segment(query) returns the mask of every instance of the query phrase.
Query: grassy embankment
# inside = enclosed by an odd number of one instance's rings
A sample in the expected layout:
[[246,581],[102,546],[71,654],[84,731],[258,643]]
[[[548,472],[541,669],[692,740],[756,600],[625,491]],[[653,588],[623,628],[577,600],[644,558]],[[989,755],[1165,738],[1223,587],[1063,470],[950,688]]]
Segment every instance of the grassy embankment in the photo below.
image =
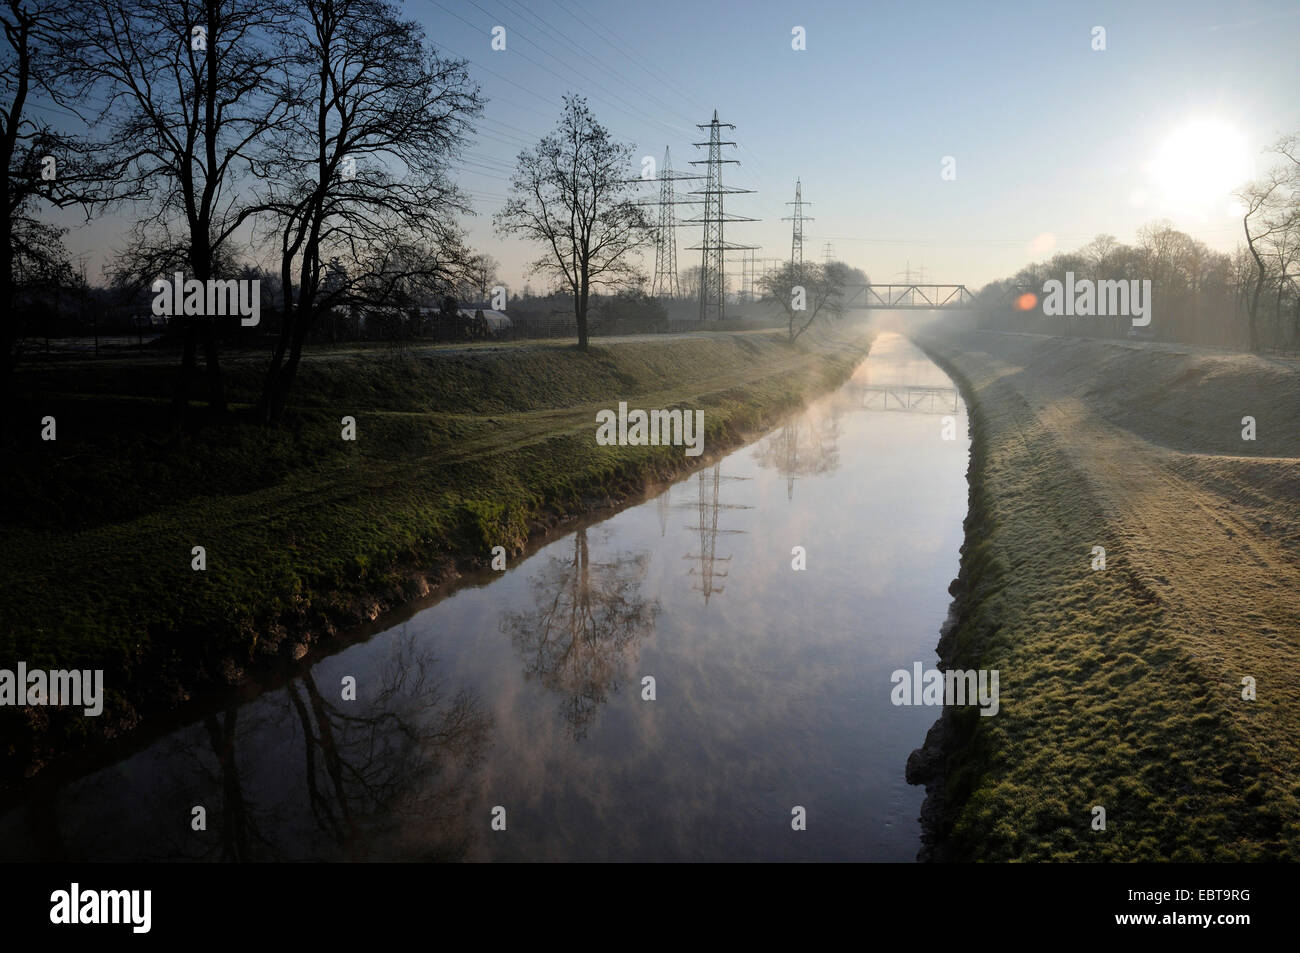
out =
[[[198,690],[237,681],[247,671],[296,659],[313,643],[426,593],[464,567],[486,565],[493,545],[519,553],[529,536],[565,517],[618,502],[733,445],[814,394],[844,379],[870,346],[867,331],[839,328],[835,343],[787,345],[777,334],[759,333],[597,344],[585,355],[568,345],[541,343],[449,349],[322,351],[305,362],[299,376],[297,406],[285,428],[269,431],[245,422],[208,427],[179,449],[167,443],[168,396],[175,365],[169,360],[90,362],[24,372],[19,420],[29,424],[29,442],[3,459],[0,532],[0,667],[104,668],[108,702],[103,716],[89,719],[52,707],[0,711],[3,774],[40,764],[55,752],[127,731],[150,712],[172,708]],[[594,412],[622,400],[634,408],[701,407],[706,427],[705,456],[688,459],[680,447],[598,447]],[[255,399],[263,361],[231,357],[226,366],[228,397],[236,407]],[[39,442],[39,420],[48,413],[57,419],[57,442]],[[342,441],[340,418],[356,417],[357,441]],[[191,548],[206,547],[207,571],[191,569]]]
[[[937,326],[920,333],[917,340],[957,378],[971,406],[973,440],[968,518],[953,623],[939,643],[944,667],[1000,669],[1001,712],[982,719],[971,710],[950,709],[909,764],[909,779],[927,782],[927,854],[941,860],[1247,860],[1300,858],[1300,366],[1263,358],[1040,336],[958,331]],[[1240,439],[1245,414],[1257,419],[1257,441]],[[1106,570],[1090,569],[1095,544],[1106,547]],[[1242,700],[1244,676],[1257,680],[1257,701]],[[1106,808],[1106,830],[1092,830],[1094,806]]]

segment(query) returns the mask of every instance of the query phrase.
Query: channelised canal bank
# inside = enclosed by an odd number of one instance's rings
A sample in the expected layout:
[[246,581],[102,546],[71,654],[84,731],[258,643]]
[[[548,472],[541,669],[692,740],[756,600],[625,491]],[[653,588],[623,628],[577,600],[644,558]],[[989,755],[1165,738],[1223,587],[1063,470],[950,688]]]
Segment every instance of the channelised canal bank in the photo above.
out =
[[[265,362],[252,355],[226,360],[226,389],[236,414],[179,443],[166,439],[172,362],[158,359],[82,362],[19,374],[19,415],[57,418],[57,441],[32,440],[6,455],[0,479],[4,486],[0,557],[0,660],[42,670],[103,670],[103,714],[87,718],[79,707],[23,706],[0,708],[0,784],[31,774],[68,749],[96,747],[203,693],[219,693],[254,672],[289,668],[320,644],[335,641],[397,606],[427,597],[465,571],[489,565],[495,546],[511,557],[568,519],[640,498],[646,486],[708,462],[847,377],[870,349],[871,331],[844,323],[790,346],[779,333],[760,332],[598,342],[586,353],[552,342],[498,346],[323,350],[305,361],[299,376],[298,404],[284,428],[270,432],[239,418],[256,397]],[[616,411],[623,400],[631,407],[703,411],[703,454],[688,456],[682,446],[598,445],[597,412]]]
[[1295,860],[1300,853],[1300,497],[1300,373],[1294,362],[1177,347],[973,330],[948,322],[921,328],[912,337],[959,384],[969,408],[972,434],[969,511],[953,609],[939,646],[943,668],[1000,670],[1001,704],[997,717],[982,717],[973,709],[949,708],[909,761],[909,781],[927,785],[924,858],[937,860],[1172,861]]
[[[901,701],[893,687],[897,675],[930,664],[957,567],[967,496],[964,409],[943,372],[898,334],[881,334],[846,383],[786,416],[764,434],[613,513],[576,520],[502,571],[469,575],[442,599],[386,615],[377,630],[334,651],[310,654],[284,678],[260,678],[178,714],[175,724],[70,777],[57,765],[0,806],[0,861],[278,860],[655,861],[913,861],[921,844],[922,791],[903,778],[909,753],[922,742],[939,709],[918,694]],[[190,825],[196,806],[204,808],[206,827]]]

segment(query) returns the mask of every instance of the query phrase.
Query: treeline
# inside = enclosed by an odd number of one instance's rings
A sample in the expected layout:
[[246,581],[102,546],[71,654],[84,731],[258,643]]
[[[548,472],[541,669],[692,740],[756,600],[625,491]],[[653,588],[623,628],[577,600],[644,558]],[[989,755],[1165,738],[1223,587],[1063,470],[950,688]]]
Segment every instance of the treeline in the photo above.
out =
[[[1139,230],[1135,245],[1123,244],[1112,235],[1101,235],[1082,248],[1025,267],[1013,277],[987,285],[978,295],[983,323],[989,327],[1075,335],[1119,337],[1136,334],[1158,340],[1254,350],[1300,350],[1300,161],[1296,137],[1287,137],[1273,149],[1279,160],[1262,180],[1248,184],[1238,194],[1243,206],[1243,243],[1232,253],[1217,252],[1166,222],[1151,223]],[[1042,307],[1044,284],[1050,280],[1064,281],[1068,272],[1077,280],[1151,281],[1153,314],[1149,328],[1135,330],[1128,316],[1046,316]]]
[[[429,43],[420,25],[384,0],[7,0],[0,7],[3,102],[0,112],[0,173],[5,176],[4,248],[3,386],[7,393],[29,321],[58,308],[63,295],[88,295],[85,277],[69,261],[58,230],[42,219],[52,207],[80,207],[87,216],[113,213],[131,223],[112,258],[112,283],[126,302],[175,272],[199,281],[257,278],[278,320],[258,413],[268,423],[281,418],[304,349],[324,319],[359,307],[420,305],[450,291],[487,291],[496,264],[468,249],[456,218],[470,207],[447,173],[484,102],[463,61],[443,56]],[[239,318],[203,314],[172,317],[183,351],[173,404],[176,426],[184,425],[201,356],[209,410],[224,413],[220,350]]]

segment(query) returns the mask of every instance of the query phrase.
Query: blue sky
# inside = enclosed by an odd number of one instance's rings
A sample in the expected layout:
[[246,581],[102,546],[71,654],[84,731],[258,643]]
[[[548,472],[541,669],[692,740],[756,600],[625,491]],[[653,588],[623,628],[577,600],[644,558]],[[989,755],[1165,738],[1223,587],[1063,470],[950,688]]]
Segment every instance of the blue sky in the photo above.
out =
[[[532,247],[495,238],[489,219],[502,203],[514,154],[554,126],[565,91],[584,93],[601,122],[658,162],[669,145],[677,169],[703,152],[690,146],[715,108],[740,145],[723,181],[757,191],[730,200],[727,210],[763,220],[729,228],[727,240],[761,245],[760,258],[789,256],[788,202],[799,177],[814,220],[806,226],[805,255],[820,259],[824,242],[879,283],[924,267],[927,278],[979,286],[1057,250],[1076,248],[1102,231],[1131,242],[1142,223],[1164,217],[1216,248],[1231,250],[1241,235],[1221,182],[1193,182],[1171,199],[1147,165],[1164,152],[1165,168],[1222,148],[1264,168],[1263,152],[1280,134],[1300,131],[1300,4],[1265,2],[974,3],[750,2],[587,0],[411,0],[403,5],[442,50],[468,58],[488,100],[480,135],[458,177],[480,213],[468,222],[472,243],[500,259],[507,284],[519,289]],[[68,237],[70,246],[98,257],[116,230],[105,223]],[[679,229],[679,268],[696,263],[698,229]],[[1169,143],[1187,123],[1206,128],[1171,159]],[[506,51],[490,49],[492,26],[506,27]],[[791,50],[792,27],[805,27],[807,50]],[[956,159],[956,180],[940,178],[943,156]],[[1106,50],[1092,50],[1092,27],[1106,29]]]

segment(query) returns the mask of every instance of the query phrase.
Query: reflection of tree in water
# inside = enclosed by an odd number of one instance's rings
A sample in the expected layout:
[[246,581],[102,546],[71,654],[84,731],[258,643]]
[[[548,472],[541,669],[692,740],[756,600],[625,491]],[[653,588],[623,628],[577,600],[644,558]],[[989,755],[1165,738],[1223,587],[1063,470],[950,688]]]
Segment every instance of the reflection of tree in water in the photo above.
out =
[[354,702],[326,700],[308,672],[299,686],[289,685],[289,697],[307,738],[305,775],[312,812],[320,829],[334,842],[355,854],[381,833],[381,840],[395,839],[418,818],[420,828],[440,830],[435,855],[461,854],[468,845],[462,836],[444,836],[466,805],[455,803],[464,797],[456,782],[480,761],[492,721],[472,695],[461,689],[443,705],[443,691],[432,671],[432,660],[415,653],[413,638],[386,660],[378,683],[381,689],[364,713],[353,713]]
[[539,678],[544,686],[562,697],[561,708],[570,733],[577,739],[584,738],[598,710],[610,693],[616,692],[633,659],[638,641],[652,629],[659,606],[644,599],[639,590],[648,565],[648,554],[622,555],[609,562],[591,562],[586,529],[574,533],[572,558],[552,558],[533,580],[536,609],[530,612],[505,614],[500,624],[525,659],[525,678]]
[[[338,685],[323,691],[310,671],[286,685],[285,691],[206,717],[204,727],[217,763],[194,750],[206,783],[199,783],[197,800],[208,808],[208,829],[172,846],[191,859],[245,860],[330,858],[459,859],[469,847],[465,817],[469,810],[473,776],[483,757],[493,723],[476,698],[462,689],[448,699],[434,673],[434,659],[418,650],[413,637],[394,638],[392,650],[377,673],[357,675],[357,701],[343,701]],[[217,803],[201,792],[221,791]],[[285,731],[286,721],[300,728],[302,733]]]
[[823,474],[838,469],[839,407],[827,407],[823,413],[812,409],[794,418],[760,445],[755,453],[755,460],[762,467],[774,469],[787,480],[787,494],[792,500],[794,480],[799,477]]
[[226,861],[246,860],[252,858],[251,841],[274,851],[274,845],[263,835],[254,812],[247,811],[235,753],[236,728],[240,709],[238,703],[228,705],[220,718],[214,713],[204,719],[204,728],[218,761],[221,792],[220,818],[209,817],[209,830],[216,826],[220,848],[219,859]]

